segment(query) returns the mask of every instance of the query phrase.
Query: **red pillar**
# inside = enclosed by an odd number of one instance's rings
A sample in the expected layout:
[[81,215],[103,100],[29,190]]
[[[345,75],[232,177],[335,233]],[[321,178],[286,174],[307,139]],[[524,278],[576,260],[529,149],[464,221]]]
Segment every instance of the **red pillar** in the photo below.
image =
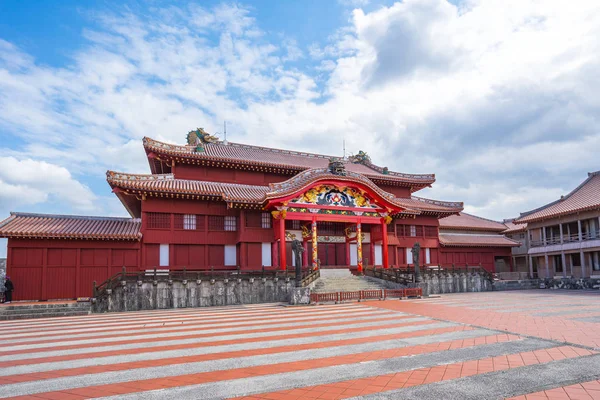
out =
[[389,268],[388,247],[387,227],[386,220],[382,221],[382,260],[383,268]]
[[318,268],[319,267],[317,262],[318,256],[318,249],[317,222],[316,217],[313,216],[312,221],[311,227],[312,239],[312,264],[313,270]]
[[362,228],[361,223],[359,218],[357,225],[357,269],[358,273],[362,275],[363,273],[363,262],[362,241]]
[[286,270],[286,252],[285,223],[285,219],[282,218],[284,217],[280,217],[279,222],[280,251],[279,253],[280,257],[280,269],[284,271]]

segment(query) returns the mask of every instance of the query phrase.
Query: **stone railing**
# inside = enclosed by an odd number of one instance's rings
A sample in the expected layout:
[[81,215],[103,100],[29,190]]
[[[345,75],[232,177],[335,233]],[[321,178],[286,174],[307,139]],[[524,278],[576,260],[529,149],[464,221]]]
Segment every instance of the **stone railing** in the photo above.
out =
[[[309,288],[297,287],[292,270],[284,271],[208,271],[172,271],[162,272],[158,270],[152,272],[121,272],[99,286],[94,286],[93,312],[116,312],[159,309],[217,306],[274,302],[292,302],[296,291]],[[307,285],[319,277],[319,271],[304,270],[301,285]],[[296,304],[300,304],[302,300],[296,300]]]

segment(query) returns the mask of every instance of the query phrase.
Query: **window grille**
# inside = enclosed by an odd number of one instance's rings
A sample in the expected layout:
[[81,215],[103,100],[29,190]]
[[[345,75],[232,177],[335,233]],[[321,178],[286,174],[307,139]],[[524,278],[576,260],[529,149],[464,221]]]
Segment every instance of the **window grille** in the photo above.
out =
[[203,231],[205,226],[205,215],[183,214],[174,214],[174,228],[180,230],[198,230]]
[[301,225],[299,220],[287,220],[286,219],[285,224],[286,229],[296,230],[300,230],[301,229]]
[[195,230],[196,228],[196,215],[192,215],[186,214],[187,215],[183,215],[183,229],[186,230]]
[[345,224],[336,222],[319,222],[317,228],[318,233],[328,236],[343,236],[344,234]]
[[267,212],[268,213],[262,213],[261,216],[261,227],[267,229],[272,227],[272,221],[271,214]]
[[414,225],[410,225],[410,235],[411,237],[415,237],[417,236],[416,232],[417,232],[416,226]]
[[147,223],[147,229],[170,229],[171,225],[171,214],[167,213],[159,213],[152,212],[146,213]]
[[424,229],[424,233],[426,237],[437,237],[437,228],[435,227],[429,226],[425,226]]
[[233,216],[225,216],[224,219],[224,230],[227,231],[237,231],[237,217]]
[[208,227],[209,231],[224,231],[224,217],[222,216],[214,216],[212,215],[208,217]]
[[261,215],[260,213],[252,212],[247,212],[245,216],[245,226],[247,227],[256,228],[260,228],[261,226]]

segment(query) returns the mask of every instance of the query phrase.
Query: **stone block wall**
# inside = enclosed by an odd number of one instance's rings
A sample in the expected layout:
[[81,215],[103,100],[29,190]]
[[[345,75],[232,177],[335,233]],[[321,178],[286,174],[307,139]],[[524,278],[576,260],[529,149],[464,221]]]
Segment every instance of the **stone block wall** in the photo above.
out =
[[390,289],[412,287],[419,287],[423,289],[423,295],[427,295],[449,293],[472,292],[480,292],[493,290],[493,285],[484,275],[477,273],[450,273],[432,274],[426,274],[422,275],[423,279],[422,283],[416,283],[405,285],[392,282],[372,277],[367,277],[367,279],[376,281],[377,283],[381,284]]
[[218,306],[275,302],[289,302],[295,285],[295,280],[286,278],[258,278],[253,279],[205,280],[143,282],[125,281],[106,295],[98,298],[93,305],[93,312],[116,312],[161,309],[199,307]]

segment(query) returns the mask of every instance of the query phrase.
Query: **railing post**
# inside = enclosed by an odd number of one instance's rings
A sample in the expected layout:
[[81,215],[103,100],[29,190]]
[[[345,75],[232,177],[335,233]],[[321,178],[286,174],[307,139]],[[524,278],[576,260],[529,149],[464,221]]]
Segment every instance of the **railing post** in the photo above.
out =
[[211,265],[210,269],[211,273],[211,280],[215,279],[214,278],[214,265]]
[[124,265],[122,268],[121,279],[121,281],[124,281],[125,280],[126,272],[126,268]]
[[187,277],[186,272],[186,268],[184,265],[183,270],[183,280],[188,280],[186,279]]
[[97,296],[97,283],[94,279],[93,284],[93,297],[96,298]]
[[157,271],[156,267],[154,268],[153,281],[156,281],[157,279]]
[[261,278],[264,278],[265,268],[265,267],[263,264],[262,267]]

